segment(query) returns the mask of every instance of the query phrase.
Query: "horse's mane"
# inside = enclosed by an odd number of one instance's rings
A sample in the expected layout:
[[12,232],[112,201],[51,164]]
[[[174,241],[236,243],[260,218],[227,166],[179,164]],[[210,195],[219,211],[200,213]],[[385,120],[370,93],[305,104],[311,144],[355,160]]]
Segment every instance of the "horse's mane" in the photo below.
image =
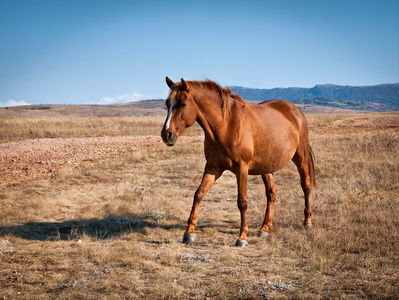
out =
[[214,81],[207,79],[206,79],[202,81],[188,81],[189,85],[201,88],[207,89],[211,91],[213,91],[217,93],[221,102],[221,106],[223,117],[227,114],[225,113],[230,113],[231,103],[231,99],[233,99],[237,101],[242,103],[244,107],[245,105],[245,100],[242,98],[237,94],[233,93],[229,87],[222,87],[217,83]]
[[[232,99],[240,102],[244,106],[246,105],[246,101],[238,95],[232,92],[229,87],[222,87],[214,81],[207,79],[201,81],[187,81],[188,85],[193,87],[202,88],[216,93],[221,103],[221,107],[223,116],[224,117],[228,114],[230,114],[231,109],[231,105]],[[177,95],[178,89],[172,89],[165,103],[169,107],[173,98]],[[180,86],[180,83],[177,84]]]

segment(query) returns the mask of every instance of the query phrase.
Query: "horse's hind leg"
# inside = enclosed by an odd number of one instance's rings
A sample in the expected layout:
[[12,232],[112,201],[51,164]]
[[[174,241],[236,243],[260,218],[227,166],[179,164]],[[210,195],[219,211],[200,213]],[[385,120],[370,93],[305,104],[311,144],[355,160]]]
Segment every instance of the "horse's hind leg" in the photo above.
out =
[[314,183],[313,159],[310,148],[309,146],[308,151],[308,155],[305,155],[304,151],[300,151],[300,149],[296,152],[292,160],[295,164],[297,168],[300,175],[301,186],[304,192],[305,204],[304,215],[305,217],[303,225],[306,227],[311,227],[311,221],[312,211],[310,205],[310,197]]
[[267,206],[266,210],[265,217],[262,227],[258,233],[258,236],[264,237],[268,236],[268,232],[272,229],[272,222],[274,205],[276,198],[276,184],[275,186],[273,175],[270,173],[261,176],[265,186],[267,201]]

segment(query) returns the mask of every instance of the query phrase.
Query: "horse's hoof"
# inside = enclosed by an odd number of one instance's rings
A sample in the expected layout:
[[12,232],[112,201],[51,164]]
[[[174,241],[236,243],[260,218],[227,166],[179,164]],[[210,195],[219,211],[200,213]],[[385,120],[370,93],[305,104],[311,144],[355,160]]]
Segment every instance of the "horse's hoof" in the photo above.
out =
[[314,226],[310,223],[308,224],[304,223],[304,227],[305,229],[309,229],[313,227]]
[[191,244],[195,241],[196,235],[195,233],[188,233],[190,234],[185,233],[183,239],[182,243],[189,244]]
[[235,246],[238,247],[246,247],[248,244],[249,243],[245,240],[237,240]]
[[266,238],[269,237],[269,233],[264,231],[260,231],[262,230],[258,231],[258,232],[257,236],[262,238]]

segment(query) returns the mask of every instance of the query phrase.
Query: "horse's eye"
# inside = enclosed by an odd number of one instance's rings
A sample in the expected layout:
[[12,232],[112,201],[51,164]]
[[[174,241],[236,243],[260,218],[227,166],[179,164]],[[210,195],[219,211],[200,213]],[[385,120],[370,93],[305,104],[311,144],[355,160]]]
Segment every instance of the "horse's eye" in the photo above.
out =
[[181,106],[183,107],[187,106],[187,103],[182,103]]

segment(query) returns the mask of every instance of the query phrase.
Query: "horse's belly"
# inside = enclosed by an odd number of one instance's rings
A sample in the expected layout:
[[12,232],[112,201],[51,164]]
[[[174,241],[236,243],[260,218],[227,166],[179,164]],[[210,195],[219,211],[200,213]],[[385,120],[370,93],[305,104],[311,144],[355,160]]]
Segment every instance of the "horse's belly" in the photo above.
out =
[[280,143],[276,140],[272,143],[262,144],[255,147],[254,155],[252,161],[249,165],[249,175],[259,175],[276,172],[280,170],[288,164],[293,157],[296,151],[298,144],[298,139],[295,137],[288,142]]
[[258,161],[252,162],[249,166],[248,174],[251,175],[259,175],[276,172],[280,170],[286,166],[292,158],[293,154],[292,156],[287,156],[282,159],[281,156],[279,159],[273,160],[266,159],[263,161]]

